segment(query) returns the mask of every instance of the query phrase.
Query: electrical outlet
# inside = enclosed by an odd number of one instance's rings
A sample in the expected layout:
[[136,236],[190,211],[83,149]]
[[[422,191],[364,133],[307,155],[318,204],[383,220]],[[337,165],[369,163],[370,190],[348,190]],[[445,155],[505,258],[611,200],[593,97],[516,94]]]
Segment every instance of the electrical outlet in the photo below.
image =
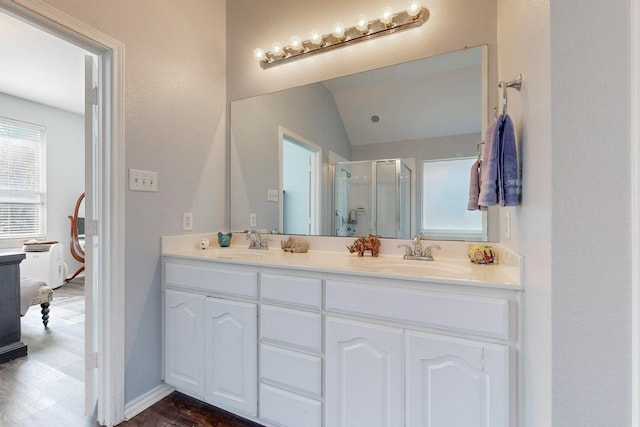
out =
[[193,228],[193,214],[191,213],[183,213],[183,231],[191,231]]
[[255,213],[250,213],[250,225],[251,227],[255,227],[257,222],[256,215]]
[[129,190],[133,191],[156,192],[158,191],[158,176],[157,172],[151,171],[142,170],[134,169],[129,169]]

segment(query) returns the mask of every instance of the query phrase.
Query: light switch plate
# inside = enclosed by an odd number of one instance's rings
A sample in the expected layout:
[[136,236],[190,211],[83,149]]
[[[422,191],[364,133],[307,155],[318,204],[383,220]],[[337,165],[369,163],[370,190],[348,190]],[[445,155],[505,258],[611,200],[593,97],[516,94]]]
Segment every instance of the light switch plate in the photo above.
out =
[[129,169],[129,190],[131,191],[158,192],[158,176],[157,172],[151,171],[142,170],[134,169]]
[[267,195],[267,199],[268,201],[277,202],[278,200],[278,190],[276,189],[268,189]]

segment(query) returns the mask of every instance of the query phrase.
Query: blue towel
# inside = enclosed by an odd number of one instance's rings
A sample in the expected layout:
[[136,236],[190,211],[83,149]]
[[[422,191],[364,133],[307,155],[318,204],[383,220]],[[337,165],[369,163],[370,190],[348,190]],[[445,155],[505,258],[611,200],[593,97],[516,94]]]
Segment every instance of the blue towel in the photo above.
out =
[[480,195],[478,201],[479,206],[484,207],[493,205],[510,206],[520,205],[520,191],[519,168],[516,147],[514,125],[509,115],[501,115],[487,130],[481,176]]
[[490,125],[486,130],[480,179],[480,192],[478,200],[479,206],[490,206],[498,203],[498,182],[499,146],[499,126],[501,119],[500,117]]
[[509,116],[505,114],[502,118],[499,149],[500,150],[498,171],[499,181],[499,190],[498,199],[501,206],[515,206],[519,204],[520,200],[520,190],[519,171],[514,128],[513,122]]

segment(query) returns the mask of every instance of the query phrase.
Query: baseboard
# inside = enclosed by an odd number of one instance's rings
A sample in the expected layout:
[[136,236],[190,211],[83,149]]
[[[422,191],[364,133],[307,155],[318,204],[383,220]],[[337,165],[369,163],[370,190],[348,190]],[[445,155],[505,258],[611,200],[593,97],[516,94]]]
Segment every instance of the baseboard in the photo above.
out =
[[152,389],[125,405],[125,420],[129,420],[135,416],[175,391],[175,387],[169,385],[165,383],[163,383]]

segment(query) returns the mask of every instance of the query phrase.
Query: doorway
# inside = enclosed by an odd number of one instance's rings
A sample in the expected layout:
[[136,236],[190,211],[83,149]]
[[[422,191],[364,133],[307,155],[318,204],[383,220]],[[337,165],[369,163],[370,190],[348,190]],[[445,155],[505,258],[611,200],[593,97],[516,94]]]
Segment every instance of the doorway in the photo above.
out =
[[320,221],[319,216],[320,205],[319,201],[320,185],[321,148],[309,141],[281,127],[280,136],[281,165],[280,170],[281,184],[280,193],[282,199],[280,213],[280,229],[285,234],[291,234],[310,235],[319,234]]
[[85,129],[90,136],[85,139],[86,163],[85,167],[87,200],[85,213],[86,255],[85,265],[86,269],[85,282],[92,292],[85,309],[87,328],[84,341],[94,345],[95,350],[84,355],[88,373],[84,378],[95,377],[95,382],[86,381],[85,394],[87,408],[96,407],[97,421],[105,425],[113,425],[124,419],[124,207],[123,99],[124,87],[122,80],[124,52],[124,45],[89,27],[85,24],[43,3],[29,0],[0,0],[0,12],[14,17],[33,27],[37,28],[88,51],[97,59],[94,77],[99,85],[91,87],[86,96],[88,103],[92,105],[91,126]]

